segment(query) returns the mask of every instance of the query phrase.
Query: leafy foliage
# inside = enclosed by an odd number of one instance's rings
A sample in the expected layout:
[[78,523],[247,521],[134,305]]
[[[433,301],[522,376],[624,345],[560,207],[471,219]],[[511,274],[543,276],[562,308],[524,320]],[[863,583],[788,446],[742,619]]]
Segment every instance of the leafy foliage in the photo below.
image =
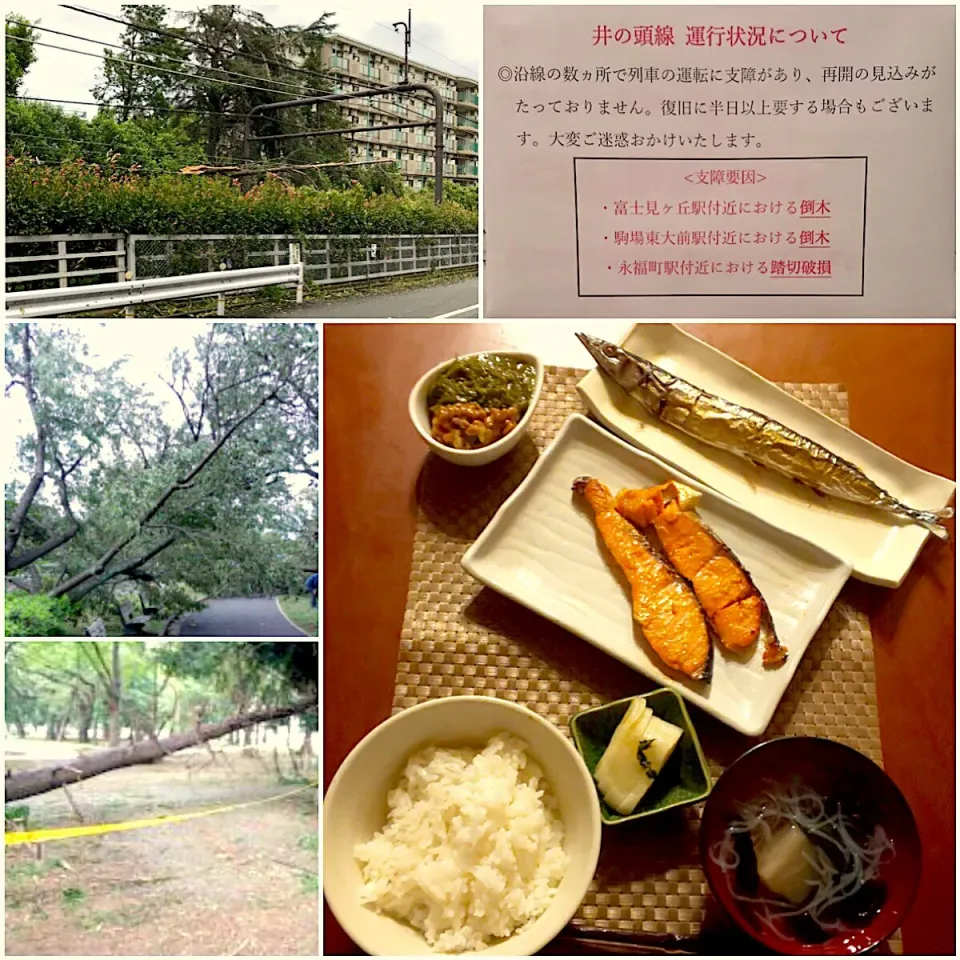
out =
[[438,208],[427,191],[401,197],[386,193],[370,196],[359,183],[346,190],[323,190],[308,186],[293,188],[274,176],[245,191],[237,180],[194,178],[163,174],[147,178],[122,172],[119,166],[88,165],[84,161],[64,162],[59,169],[40,166],[24,158],[7,157],[6,227],[10,235],[36,235],[57,233],[129,232],[133,233],[340,234],[395,234],[476,233],[478,215],[449,200]]
[[64,161],[77,161],[76,166],[98,165],[107,177],[120,177],[119,171],[174,172],[189,164],[204,161],[203,147],[193,141],[183,119],[172,122],[150,118],[134,118],[121,123],[108,112],[100,112],[91,120],[67,113],[52,105],[11,100],[6,105],[7,153],[56,165]]
[[[182,411],[182,424],[173,425],[171,412],[123,376],[124,361],[97,367],[88,362],[86,341],[69,327],[8,326],[6,362],[14,391],[33,385],[35,431],[21,438],[18,453],[24,473],[35,469],[38,450],[43,454],[44,475],[38,489],[7,487],[7,540],[9,583],[33,594],[67,595],[84,605],[80,626],[96,614],[111,616],[120,597],[142,594],[162,609],[164,617],[195,608],[203,596],[285,593],[299,588],[306,571],[317,568],[318,331],[310,324],[213,324],[201,329],[193,344],[173,351],[160,375]],[[70,519],[76,528],[72,536],[58,543],[56,533],[69,528]],[[18,622],[7,627],[13,635],[46,635],[22,632]]]
[[[450,202],[476,213],[479,207],[479,186],[471,184],[464,184],[445,180],[443,186],[444,199]],[[432,196],[434,180],[428,180],[424,190]]]
[[36,60],[36,52],[33,44],[38,38],[36,31],[32,30],[28,19],[18,15],[9,15],[5,24],[5,50],[6,58],[5,89],[7,98],[18,94],[25,74]]
[[76,635],[71,625],[72,613],[70,602],[65,598],[54,598],[44,595],[14,594],[6,596],[4,608],[5,634],[9,636],[29,637],[34,636],[42,637]]
[[[50,739],[66,734],[65,725],[75,728],[82,742],[95,737],[109,716],[109,693],[115,686],[120,690],[119,721],[134,739],[191,729],[202,715],[203,722],[215,722],[262,707],[286,705],[317,691],[318,645],[313,643],[159,641],[154,643],[86,640],[54,644],[16,641],[5,644],[5,676],[6,722],[19,728],[47,726]],[[307,714],[300,725],[307,730],[316,730],[316,714]],[[120,673],[114,676],[112,651],[117,648]]]
[[[124,121],[132,117],[184,102],[184,79],[166,71],[183,69],[177,66],[188,57],[190,47],[175,35],[186,31],[173,29],[166,23],[167,9],[160,5],[122,4],[121,16],[130,22],[120,39],[121,52],[105,47],[101,83],[94,88],[93,94],[98,103],[114,108],[118,119]],[[165,34],[159,34],[149,28],[162,28]]]
[[[331,14],[323,14],[307,27],[272,25],[260,13],[234,5],[219,4],[177,15],[186,23],[189,34],[202,43],[190,49],[190,64],[207,80],[187,83],[186,100],[197,112],[194,122],[195,133],[206,145],[208,156],[241,157],[243,116],[259,105],[331,93],[333,84],[326,77],[321,56],[322,41],[332,32]],[[251,122],[254,136],[272,137],[304,130],[336,129],[342,125],[336,105],[328,104],[259,113]],[[298,163],[347,159],[347,147],[340,137],[269,139],[252,143],[252,157],[282,157]],[[314,76],[300,72],[308,69]]]

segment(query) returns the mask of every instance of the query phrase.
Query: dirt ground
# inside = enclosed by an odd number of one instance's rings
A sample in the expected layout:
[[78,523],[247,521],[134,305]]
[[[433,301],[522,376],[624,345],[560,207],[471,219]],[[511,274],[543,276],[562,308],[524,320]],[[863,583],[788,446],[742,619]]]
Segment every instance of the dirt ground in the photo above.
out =
[[[43,844],[41,850],[27,844],[6,848],[6,885],[5,946],[7,955],[200,956],[226,955],[317,956],[319,923],[317,790],[313,787],[276,801],[185,822]],[[184,751],[155,764],[114,771],[73,786],[69,791],[86,824],[118,822],[256,800],[296,789],[299,784],[280,784],[270,756],[245,756],[229,749],[214,759],[203,749]],[[22,801],[29,807],[29,829],[79,825],[62,789]]]

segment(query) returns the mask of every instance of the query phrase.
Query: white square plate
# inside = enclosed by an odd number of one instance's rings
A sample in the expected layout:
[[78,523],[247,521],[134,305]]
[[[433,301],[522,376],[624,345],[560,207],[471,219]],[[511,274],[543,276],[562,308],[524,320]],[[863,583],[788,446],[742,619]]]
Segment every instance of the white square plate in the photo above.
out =
[[[765,730],[805,651],[851,571],[850,565],[808,542],[783,531],[754,516],[734,502],[625,443],[582,416],[576,414],[567,420],[553,443],[463,557],[463,568],[476,579],[576,634],[747,735],[759,735]],[[776,669],[763,668],[761,641],[748,659],[728,654],[715,640],[713,679],[708,685],[666,670],[647,645],[632,618],[628,585],[600,539],[589,507],[571,491],[575,477],[593,475],[615,492],[624,487],[647,487],[673,478],[704,492],[697,511],[734,552],[754,579],[769,607],[781,642],[789,649],[787,662]]]
[[[881,586],[896,587],[902,582],[930,533],[920,526],[877,509],[817,495],[768,470],[757,468],[740,458],[708,446],[653,419],[611,379],[594,368],[578,384],[579,393],[595,417],[622,438],[696,478],[784,530],[795,533],[850,562],[855,577]],[[736,361],[671,324],[637,324],[621,346],[701,388],[773,418],[860,467],[873,480],[904,503],[921,509],[936,510],[949,504],[956,483],[905,462],[795,398]]]

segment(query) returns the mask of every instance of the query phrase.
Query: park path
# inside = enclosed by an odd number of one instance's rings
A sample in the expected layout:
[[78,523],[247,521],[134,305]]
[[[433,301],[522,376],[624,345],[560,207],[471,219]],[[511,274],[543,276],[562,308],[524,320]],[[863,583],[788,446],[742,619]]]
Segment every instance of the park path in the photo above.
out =
[[185,614],[181,621],[179,636],[184,637],[278,636],[308,636],[284,617],[278,608],[275,597],[260,598],[223,598],[208,600],[205,610]]
[[477,276],[449,284],[415,288],[390,294],[363,296],[341,300],[308,302],[279,312],[270,316],[338,319],[436,319],[452,314],[455,319],[477,318],[479,297]]

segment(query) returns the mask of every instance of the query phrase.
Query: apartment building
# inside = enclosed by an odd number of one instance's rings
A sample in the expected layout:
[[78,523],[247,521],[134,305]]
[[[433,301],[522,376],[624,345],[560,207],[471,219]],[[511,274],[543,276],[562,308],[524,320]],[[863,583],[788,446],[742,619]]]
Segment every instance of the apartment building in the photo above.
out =
[[[476,80],[451,74],[410,60],[408,78],[410,83],[426,83],[439,89],[444,102],[444,178],[462,183],[477,183],[479,174],[478,133],[478,84]],[[324,44],[323,57],[325,68],[334,79],[336,92],[355,92],[379,86],[387,87],[403,82],[403,57],[350,38],[335,34]],[[434,175],[434,129],[432,124],[421,129],[388,130],[354,135],[351,144],[352,159],[390,159],[398,165],[407,183],[415,189],[422,189]],[[435,105],[429,94],[420,92],[412,95],[389,95],[345,101],[339,106],[346,126],[365,127],[420,120],[433,121]]]

